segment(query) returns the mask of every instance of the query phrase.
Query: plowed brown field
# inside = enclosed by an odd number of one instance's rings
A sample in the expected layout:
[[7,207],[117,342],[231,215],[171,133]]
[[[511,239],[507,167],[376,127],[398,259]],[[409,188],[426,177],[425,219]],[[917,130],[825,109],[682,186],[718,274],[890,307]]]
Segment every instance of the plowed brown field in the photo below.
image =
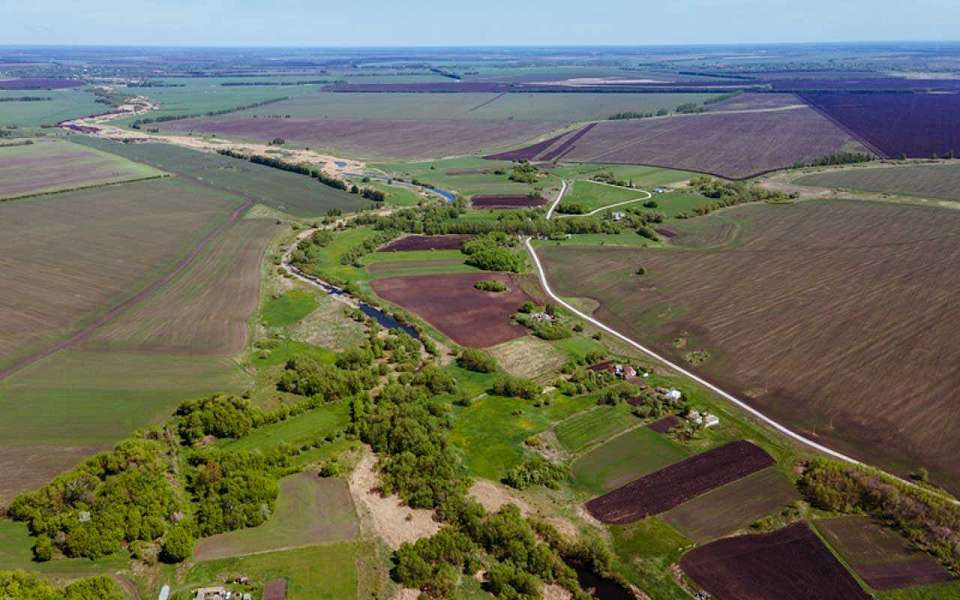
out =
[[[706,349],[712,357],[694,369],[791,428],[857,457],[904,474],[922,464],[951,491],[960,491],[960,436],[960,346],[956,342],[960,320],[960,243],[960,212],[927,207],[846,201],[746,206],[677,225],[677,243],[708,243],[707,247],[670,250],[544,246],[541,253],[551,282],[560,296],[588,296],[601,302],[596,317],[682,363],[684,351]],[[681,334],[688,339],[686,350],[678,350],[673,343]],[[639,263],[648,271],[642,280],[632,274]]]
[[620,524],[634,522],[647,516],[663,512],[708,491],[741,478],[773,464],[773,459],[762,449],[746,441],[736,441],[678,462],[645,476],[611,492],[587,502],[586,507],[591,515],[603,522]]
[[[532,300],[506,273],[460,273],[389,278],[372,281],[370,285],[379,296],[415,313],[460,345],[474,347],[487,347],[525,335],[527,329],[511,322],[511,316],[523,303]],[[476,281],[494,279],[507,283],[511,290],[502,293],[484,292],[473,288]]]
[[870,598],[805,523],[798,523],[771,533],[742,536],[720,540],[692,550],[681,559],[680,563],[683,570],[716,600],[866,600]]

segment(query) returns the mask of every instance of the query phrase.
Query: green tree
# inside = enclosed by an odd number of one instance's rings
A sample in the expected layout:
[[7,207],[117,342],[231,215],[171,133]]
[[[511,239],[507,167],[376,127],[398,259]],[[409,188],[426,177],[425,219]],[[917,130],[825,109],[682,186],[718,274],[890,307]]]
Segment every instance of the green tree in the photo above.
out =
[[162,541],[160,558],[165,562],[170,563],[178,563],[183,561],[192,556],[195,541],[191,533],[183,526],[173,527],[167,532]]

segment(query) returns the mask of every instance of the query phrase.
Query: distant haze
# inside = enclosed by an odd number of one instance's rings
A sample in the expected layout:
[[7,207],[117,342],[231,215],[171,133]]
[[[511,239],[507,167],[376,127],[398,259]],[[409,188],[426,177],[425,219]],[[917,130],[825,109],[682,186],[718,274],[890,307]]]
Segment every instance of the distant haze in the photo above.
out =
[[494,45],[630,45],[722,43],[920,40],[950,40],[960,38],[960,3],[955,0],[665,0],[597,0],[590,2],[567,0],[343,0],[325,0],[1,0],[0,15],[5,26],[1,44],[249,46],[433,46]]

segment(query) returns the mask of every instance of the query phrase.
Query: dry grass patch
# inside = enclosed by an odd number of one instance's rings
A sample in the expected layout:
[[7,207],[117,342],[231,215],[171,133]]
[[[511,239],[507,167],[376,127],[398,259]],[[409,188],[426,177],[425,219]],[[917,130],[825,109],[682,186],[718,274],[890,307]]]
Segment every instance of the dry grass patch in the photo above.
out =
[[487,348],[486,351],[496,358],[501,368],[513,375],[528,378],[536,378],[552,372],[562,366],[567,359],[564,353],[548,342],[530,336],[526,336]]

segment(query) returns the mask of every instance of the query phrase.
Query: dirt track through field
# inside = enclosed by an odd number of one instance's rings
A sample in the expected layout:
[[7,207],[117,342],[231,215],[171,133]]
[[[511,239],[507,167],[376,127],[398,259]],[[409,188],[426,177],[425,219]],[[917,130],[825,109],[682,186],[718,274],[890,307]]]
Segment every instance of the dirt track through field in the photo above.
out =
[[165,275],[137,293],[111,308],[91,323],[69,337],[45,349],[24,357],[8,367],[0,371],[0,381],[4,380],[20,370],[60,351],[71,347],[85,340],[99,328],[108,323],[124,312],[152,295],[191,265],[209,244],[215,238],[238,220],[255,202],[251,199],[246,199],[242,205],[236,208],[225,222],[215,228],[199,241],[188,254]]

